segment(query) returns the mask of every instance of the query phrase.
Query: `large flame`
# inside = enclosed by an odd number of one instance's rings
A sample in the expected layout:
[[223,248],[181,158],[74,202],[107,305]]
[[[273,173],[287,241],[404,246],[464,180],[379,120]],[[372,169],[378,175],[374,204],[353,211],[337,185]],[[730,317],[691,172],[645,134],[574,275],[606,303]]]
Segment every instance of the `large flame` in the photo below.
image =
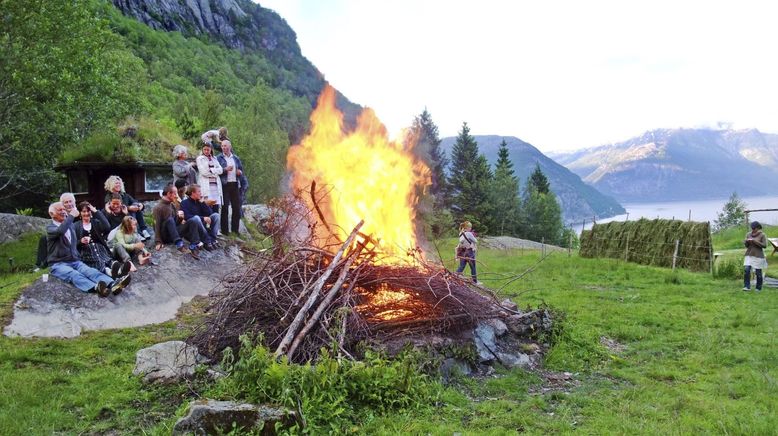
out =
[[[430,184],[430,172],[427,166],[410,152],[413,145],[389,140],[386,129],[371,109],[365,109],[359,116],[356,128],[353,132],[343,132],[343,115],[335,106],[335,90],[327,85],[319,98],[317,106],[311,115],[311,132],[297,145],[290,148],[287,158],[287,168],[291,172],[293,188],[306,193],[314,180],[321,193],[327,192],[326,198],[315,200],[330,229],[322,225],[317,226],[318,236],[326,237],[326,232],[332,231],[343,241],[361,219],[365,223],[361,231],[380,241],[379,248],[385,254],[384,261],[401,262],[406,252],[417,248],[414,220],[418,196],[424,188]],[[305,198],[313,210],[313,202],[308,194]]]

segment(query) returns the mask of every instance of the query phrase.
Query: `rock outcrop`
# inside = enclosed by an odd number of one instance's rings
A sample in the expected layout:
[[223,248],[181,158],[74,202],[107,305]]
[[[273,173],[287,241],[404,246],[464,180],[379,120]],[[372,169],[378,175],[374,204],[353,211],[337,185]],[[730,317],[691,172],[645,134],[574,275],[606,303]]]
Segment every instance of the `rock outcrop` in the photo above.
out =
[[275,435],[277,428],[288,429],[297,422],[296,414],[289,410],[258,405],[206,399],[194,401],[190,404],[188,414],[176,422],[172,431],[172,435],[197,435],[226,434],[234,430],[241,432],[253,432],[250,434]]
[[196,365],[206,359],[198,354],[197,347],[189,345],[182,341],[167,341],[139,350],[136,354],[136,364],[132,374],[142,376],[145,383],[168,383],[192,377],[195,372]]
[[41,233],[45,230],[45,226],[50,222],[50,219],[12,214],[0,213],[0,243],[12,242],[17,240],[24,234],[33,232],[37,233]]
[[21,296],[14,306],[14,314],[11,323],[3,329],[6,336],[41,337],[72,337],[80,335],[82,331],[141,326],[163,322],[173,318],[180,306],[198,295],[205,295],[212,291],[221,289],[222,278],[241,265],[240,251],[234,245],[223,249],[200,253],[200,261],[179,253],[171,245],[154,254],[158,266],[142,266],[132,276],[132,282],[121,294],[102,298],[93,293],[84,293],[52,276],[45,282],[38,280],[23,291]]

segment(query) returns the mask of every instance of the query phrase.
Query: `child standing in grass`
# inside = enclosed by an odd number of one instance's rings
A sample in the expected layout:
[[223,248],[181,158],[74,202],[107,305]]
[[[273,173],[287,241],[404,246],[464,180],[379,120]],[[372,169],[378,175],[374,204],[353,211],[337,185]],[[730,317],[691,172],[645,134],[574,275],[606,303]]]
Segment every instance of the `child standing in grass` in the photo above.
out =
[[752,268],[755,269],[756,281],[756,292],[760,292],[763,284],[763,270],[767,268],[767,264],[763,249],[767,246],[767,239],[765,235],[762,231],[762,226],[757,220],[751,223],[752,231],[747,234],[744,242],[746,249],[744,263],[744,286],[743,291],[750,291],[750,278]]

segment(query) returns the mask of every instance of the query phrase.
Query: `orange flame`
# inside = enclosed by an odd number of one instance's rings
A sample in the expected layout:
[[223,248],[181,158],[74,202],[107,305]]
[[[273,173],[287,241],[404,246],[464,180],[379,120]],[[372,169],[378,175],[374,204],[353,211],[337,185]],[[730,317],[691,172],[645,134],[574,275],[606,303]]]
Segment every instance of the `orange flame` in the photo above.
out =
[[[318,99],[317,107],[310,116],[312,125],[310,134],[297,145],[290,148],[287,157],[287,168],[292,174],[292,185],[297,190],[308,192],[313,181],[327,193],[325,198],[316,200],[325,219],[340,240],[344,240],[360,220],[366,221],[361,231],[380,241],[379,248],[386,256],[384,263],[401,263],[405,252],[418,248],[414,222],[419,195],[430,183],[430,169],[410,152],[413,146],[389,140],[386,129],[371,109],[365,109],[359,116],[356,128],[353,132],[343,132],[343,115],[335,106],[335,90],[327,85]],[[317,225],[317,236],[326,238],[326,229]],[[305,199],[313,209],[312,199],[306,195]]]

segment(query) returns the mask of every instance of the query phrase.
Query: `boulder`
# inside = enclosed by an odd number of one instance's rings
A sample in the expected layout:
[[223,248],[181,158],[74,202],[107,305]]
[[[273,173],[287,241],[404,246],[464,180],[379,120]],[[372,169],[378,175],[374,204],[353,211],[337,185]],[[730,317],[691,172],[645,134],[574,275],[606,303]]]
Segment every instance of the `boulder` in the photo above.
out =
[[24,234],[33,232],[43,234],[46,225],[51,221],[50,219],[28,216],[4,213],[0,213],[0,243],[12,242],[17,240]]
[[149,383],[159,382],[168,383],[193,376],[198,362],[198,352],[197,347],[191,346],[181,341],[170,341],[158,344],[139,350],[136,354],[136,364],[132,374],[143,377],[144,382]]
[[289,410],[258,405],[206,399],[194,401],[190,404],[188,414],[177,421],[173,428],[172,435],[185,435],[194,434],[199,435],[226,434],[235,429],[241,432],[257,432],[263,435],[276,435],[276,424],[280,423],[282,428],[289,429],[296,423],[296,414]]
[[527,354],[521,353],[514,354],[510,353],[506,353],[498,352],[498,359],[501,364],[507,368],[513,368],[517,367],[526,368],[530,368],[532,363],[530,358]]
[[473,337],[478,355],[479,363],[484,363],[493,361],[495,358],[495,352],[497,348],[495,330],[490,324],[484,322],[480,322],[475,329],[473,333]]
[[441,364],[439,370],[442,377],[446,381],[457,375],[468,376],[472,374],[471,366],[467,362],[460,359],[452,358],[445,358]]

